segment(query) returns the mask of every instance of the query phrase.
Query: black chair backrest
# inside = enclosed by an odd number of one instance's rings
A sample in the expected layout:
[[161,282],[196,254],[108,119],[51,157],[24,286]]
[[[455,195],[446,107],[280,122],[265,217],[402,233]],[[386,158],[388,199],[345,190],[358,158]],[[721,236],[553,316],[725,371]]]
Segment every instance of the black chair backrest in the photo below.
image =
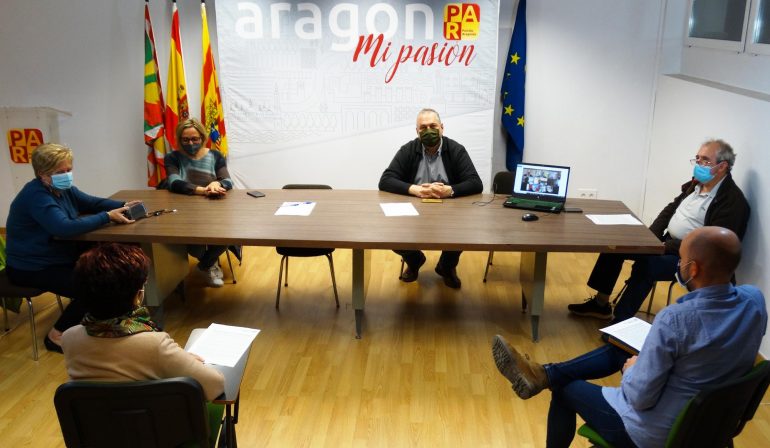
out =
[[493,181],[493,193],[498,194],[504,194],[508,195],[512,194],[514,178],[514,174],[509,171],[500,171],[495,174]]
[[66,447],[155,447],[160,448],[175,447],[185,443],[192,443],[202,447],[208,446],[208,418],[203,390],[197,381],[187,376],[159,380],[112,383],[70,382],[60,385],[55,394],[54,401]]
[[287,184],[282,187],[282,189],[332,189],[332,187],[328,185],[320,184]]
[[[760,400],[753,401],[757,395],[761,398],[767,388],[770,377],[770,362],[764,361],[752,369],[748,374],[715,387],[703,390],[690,401],[686,410],[682,415],[681,420],[675,424],[675,430],[665,446],[670,447],[709,447],[722,448],[731,445],[732,438],[739,433],[745,423],[744,419],[750,413],[749,420],[753,415]],[[750,405],[754,405],[754,409],[749,410]]]

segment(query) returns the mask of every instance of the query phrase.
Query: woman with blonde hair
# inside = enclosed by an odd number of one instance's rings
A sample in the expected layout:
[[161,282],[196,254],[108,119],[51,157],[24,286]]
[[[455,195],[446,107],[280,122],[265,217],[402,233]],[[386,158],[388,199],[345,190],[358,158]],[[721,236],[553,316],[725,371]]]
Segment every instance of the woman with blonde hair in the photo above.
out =
[[64,145],[48,143],[37,147],[30,155],[35,178],[26,184],[11,203],[7,221],[7,274],[10,281],[19,286],[33,287],[70,298],[71,302],[49,332],[44,341],[46,349],[61,353],[60,339],[63,331],[79,323],[85,313],[85,308],[77,296],[72,277],[74,267],[83,245],[67,239],[96,229],[110,222],[120,224],[133,223],[122,214],[137,201],[123,202],[88,195],[73,185],[73,151]]
[[[199,195],[214,199],[223,198],[233,186],[226,164],[226,160],[218,150],[206,148],[207,134],[203,125],[198,119],[192,118],[179,123],[176,129],[176,137],[181,149],[166,155],[165,164],[168,176],[167,182],[169,191],[181,194]],[[218,264],[219,256],[227,250],[227,246],[211,245],[188,245],[188,252],[199,260],[197,272],[205,279],[209,286],[219,287],[223,285],[221,269]]]

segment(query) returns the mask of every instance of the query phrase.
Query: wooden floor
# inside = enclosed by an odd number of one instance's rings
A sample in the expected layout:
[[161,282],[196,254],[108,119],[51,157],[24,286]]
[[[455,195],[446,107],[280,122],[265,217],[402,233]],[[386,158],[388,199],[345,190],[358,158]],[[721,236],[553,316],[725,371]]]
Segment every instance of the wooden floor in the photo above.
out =
[[[283,291],[280,312],[274,308],[279,259],[272,248],[246,248],[244,265],[235,269],[239,282],[218,289],[204,288],[196,277],[186,280],[186,303],[174,295],[166,301],[165,328],[183,346],[191,330],[214,322],[253,327],[263,330],[254,342],[242,387],[237,436],[242,447],[402,447],[425,446],[452,447],[540,447],[545,445],[546,416],[550,395],[547,391],[528,401],[519,400],[496,370],[490,354],[490,339],[499,332],[538,362],[563,360],[598,346],[600,321],[568,317],[565,305],[589,296],[585,282],[596,256],[583,254],[550,254],[545,308],[541,320],[541,342],[531,343],[529,316],[521,313],[518,280],[519,253],[496,253],[487,284],[481,281],[487,253],[466,252],[457,271],[464,283],[460,292],[447,289],[432,269],[439,255],[431,251],[417,283],[406,285],[398,281],[399,258],[390,251],[375,251],[372,255],[372,274],[366,306],[363,340],[356,340],[350,297],[350,250],[334,252],[341,307],[335,308],[326,259],[291,259],[290,286]],[[11,315],[12,330],[0,337],[0,446],[63,447],[53,403],[54,389],[67,379],[62,356],[44,351],[41,340],[59,314],[53,298],[44,296],[35,300],[41,358],[32,362],[27,314]],[[735,442],[738,447],[770,446],[770,408],[766,399],[754,419]],[[665,303],[665,288],[660,288],[654,309]],[[618,376],[600,383],[617,386]],[[588,446],[581,438],[573,446]],[[225,265],[225,281],[232,279]]]

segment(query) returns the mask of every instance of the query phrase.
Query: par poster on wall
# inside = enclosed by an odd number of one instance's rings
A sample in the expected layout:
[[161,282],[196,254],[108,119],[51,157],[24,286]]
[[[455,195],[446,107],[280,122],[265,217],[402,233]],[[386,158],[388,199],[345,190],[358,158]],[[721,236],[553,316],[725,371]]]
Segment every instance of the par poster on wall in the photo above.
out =
[[327,183],[336,188],[376,189],[380,175],[400,147],[416,137],[415,120],[420,108],[434,108],[441,114],[445,135],[466,146],[482,179],[488,184],[491,162],[499,6],[497,0],[457,3],[442,1],[347,2],[330,0],[303,2],[217,0],[216,7],[220,76],[229,143],[228,166],[237,186],[251,188],[278,188],[287,183]]

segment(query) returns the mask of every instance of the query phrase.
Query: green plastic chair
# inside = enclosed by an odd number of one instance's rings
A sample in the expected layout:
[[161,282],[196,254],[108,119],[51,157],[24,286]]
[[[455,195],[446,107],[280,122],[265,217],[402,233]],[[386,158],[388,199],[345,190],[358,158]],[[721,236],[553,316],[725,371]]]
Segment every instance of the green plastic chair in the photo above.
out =
[[[670,431],[666,443],[666,448],[692,447],[706,448],[711,447],[717,448],[733,447],[733,438],[739,435],[746,423],[752,419],[770,383],[770,362],[762,361],[752,368],[750,372],[739,378],[703,390],[690,400],[679,414]],[[612,448],[611,444],[604,439],[590,426],[584,424],[578,429],[577,434],[587,439],[595,446],[603,448]]]

